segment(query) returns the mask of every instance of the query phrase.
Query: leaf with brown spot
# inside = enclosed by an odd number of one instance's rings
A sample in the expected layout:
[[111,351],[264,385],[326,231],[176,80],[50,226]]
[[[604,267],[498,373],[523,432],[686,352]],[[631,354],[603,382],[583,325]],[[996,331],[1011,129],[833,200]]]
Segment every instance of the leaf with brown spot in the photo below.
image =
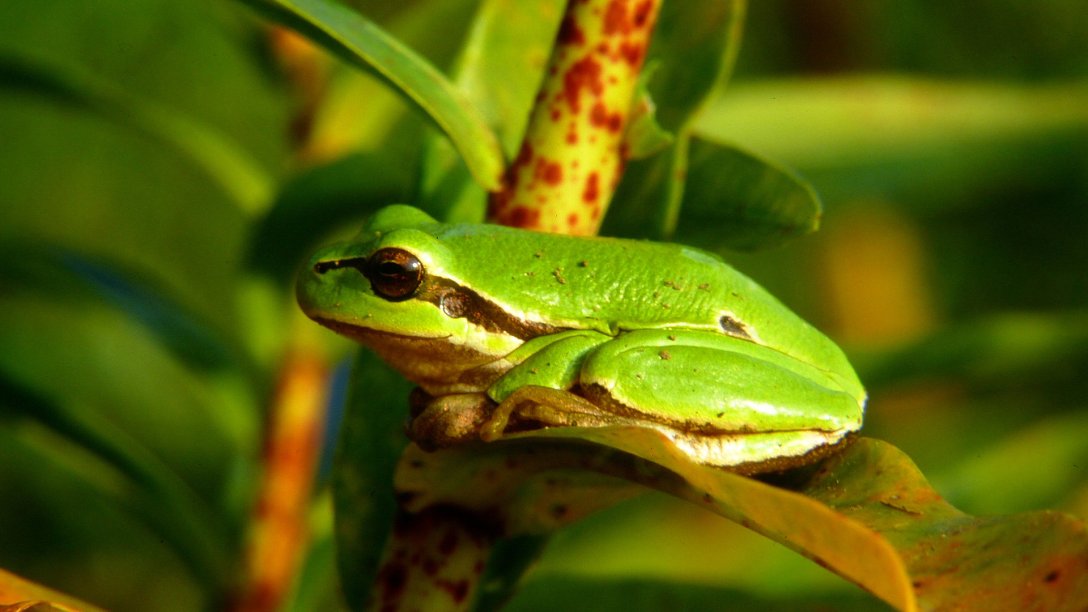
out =
[[[507,534],[538,532],[572,520],[638,493],[637,484],[667,492],[737,522],[799,552],[902,610],[965,606],[971,609],[997,609],[1014,600],[1020,609],[1078,609],[1088,602],[1088,538],[1083,521],[1057,512],[1036,512],[1000,517],[971,517],[950,506],[931,488],[907,456],[884,442],[862,438],[841,453],[815,465],[776,476],[774,484],[691,463],[660,434],[643,428],[611,427],[593,429],[559,428],[509,435],[506,441],[479,447],[452,449],[412,459],[424,462],[423,469],[398,472],[397,487],[414,493],[412,510],[439,504],[453,504],[500,518]],[[572,511],[562,518],[550,510],[562,502]],[[497,467],[512,455],[517,457],[514,470]],[[542,486],[544,475],[561,486]]]

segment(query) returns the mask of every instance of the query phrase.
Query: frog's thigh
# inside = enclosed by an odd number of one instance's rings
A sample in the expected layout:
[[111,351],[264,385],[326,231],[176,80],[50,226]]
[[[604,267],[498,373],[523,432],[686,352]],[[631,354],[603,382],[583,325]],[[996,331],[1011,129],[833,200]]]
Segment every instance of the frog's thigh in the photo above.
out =
[[539,426],[597,427],[631,422],[601,409],[586,399],[566,390],[531,385],[519,388],[503,400],[493,411],[490,418],[480,429],[479,436],[486,441],[493,441],[502,436],[513,418],[521,422],[529,422]]
[[533,339],[523,345],[506,358],[512,364],[511,368],[488,389],[488,395],[497,402],[502,402],[522,387],[537,386],[565,390],[577,384],[584,359],[596,347],[610,340],[609,336],[590,330],[572,330]]
[[686,330],[641,330],[627,333],[597,347],[583,363],[581,382],[586,396],[599,406],[622,416],[634,416],[669,424],[686,432],[711,434],[726,432],[764,432],[810,430],[834,432],[854,428],[860,418],[858,405],[846,392],[824,384],[826,377],[822,371],[787,357],[781,353],[748,341],[712,333]]

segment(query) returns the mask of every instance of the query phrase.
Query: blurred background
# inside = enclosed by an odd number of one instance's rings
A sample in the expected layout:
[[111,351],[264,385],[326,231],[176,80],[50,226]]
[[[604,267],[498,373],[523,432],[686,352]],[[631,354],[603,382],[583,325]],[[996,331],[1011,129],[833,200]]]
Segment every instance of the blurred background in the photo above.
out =
[[[391,201],[415,201],[419,150],[429,128],[382,85],[318,51],[293,33],[270,27],[243,4],[208,0],[13,0],[0,4],[0,488],[0,567],[114,610],[219,608],[239,587],[251,526],[272,439],[301,429],[324,443],[313,467],[305,461],[295,483],[302,501],[301,567],[287,569],[287,609],[329,609],[339,605],[327,487],[338,394],[288,425],[270,420],[292,384],[311,385],[310,401],[325,400],[325,374],[342,377],[352,347],[301,318],[294,307],[291,275],[310,247],[354,230],[366,212]],[[865,433],[903,448],[951,503],[971,514],[1006,514],[1051,507],[1088,518],[1088,120],[1088,6],[1081,0],[939,2],[935,0],[763,0],[751,3],[733,81],[695,124],[704,138],[737,145],[795,171],[813,184],[825,205],[821,231],[772,250],[726,257],[844,346],[871,392]],[[558,533],[511,608],[532,611],[611,592],[653,606],[759,605],[761,609],[880,609],[881,603],[814,564],[737,526],[664,497],[649,494]],[[480,2],[469,0],[350,3],[447,71]],[[284,373],[300,368],[314,375],[299,383]]]

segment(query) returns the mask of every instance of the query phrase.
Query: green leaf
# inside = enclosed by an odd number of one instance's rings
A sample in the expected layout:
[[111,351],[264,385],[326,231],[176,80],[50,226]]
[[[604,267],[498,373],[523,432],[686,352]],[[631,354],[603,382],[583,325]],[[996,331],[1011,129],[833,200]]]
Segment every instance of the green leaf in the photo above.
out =
[[502,539],[495,543],[490,553],[473,609],[485,612],[492,610],[505,609],[505,604],[516,592],[523,576],[538,559],[550,539],[543,535],[527,535]]
[[[127,510],[167,542],[185,563],[192,574],[212,592],[218,592],[223,588],[228,564],[228,553],[213,517],[184,481],[141,444],[91,410],[79,410],[72,404],[54,402],[10,379],[6,372],[0,371],[0,391],[5,399],[0,408],[0,417],[9,422],[27,421],[37,423],[84,452],[118,472],[128,482],[116,487],[98,487],[93,479],[82,479],[100,494]],[[55,444],[38,450],[46,456],[66,453]],[[47,462],[40,469],[50,469]]]
[[949,465],[930,476],[951,499],[977,513],[994,514],[1029,510],[1042,507],[1060,507],[1064,503],[1075,503],[1078,487],[1088,486],[1088,445],[1088,411],[1082,409],[1046,417],[1019,429],[999,442],[980,449],[975,449],[958,464]]
[[601,235],[619,236],[657,240],[667,240],[672,236],[685,187],[690,137],[685,134],[678,134],[670,146],[657,154],[647,158],[632,160],[627,164],[601,229]]
[[[32,269],[21,273],[29,277],[10,284],[0,303],[0,341],[6,349],[0,354],[0,370],[26,388],[33,389],[66,408],[77,404],[90,413],[97,411],[118,428],[148,447],[207,493],[220,492],[232,454],[251,452],[257,429],[254,391],[246,387],[241,368],[231,361],[187,362],[187,351],[201,346],[203,338],[215,337],[199,327],[194,340],[174,337],[183,334],[172,321],[156,322],[157,318],[179,310],[168,303],[164,312],[156,312],[154,305],[138,304],[134,307],[145,312],[126,312],[98,294],[93,286],[83,286],[80,279],[60,269],[35,262]],[[37,280],[36,274],[52,274],[55,278]]]
[[[663,240],[674,240],[719,252],[726,249],[745,250],[773,247],[815,230],[819,224],[821,204],[813,189],[796,175],[740,150],[682,136],[662,154],[630,163],[617,192],[616,201],[623,202],[624,214],[606,219],[606,233]],[[649,233],[659,227],[661,233]]]
[[338,564],[345,598],[352,609],[363,609],[376,576],[383,548],[392,528],[396,507],[392,486],[394,467],[406,443],[403,428],[410,385],[369,351],[360,351],[353,367],[348,400],[333,470],[333,496]]
[[432,65],[367,19],[348,8],[327,0],[243,0],[274,20],[304,33],[330,51],[380,77],[411,101],[450,138],[479,184],[490,191],[498,188],[504,165],[502,153],[495,135],[461,93]]
[[713,0],[694,3],[684,2],[663,2],[645,64],[658,66],[648,82],[648,88],[656,106],[658,121],[665,130],[674,133],[683,132],[706,104],[717,96],[724,86],[731,72],[739,49],[747,0]]
[[[449,142],[434,126],[427,115],[415,111],[414,103],[367,70],[359,70],[355,64],[336,62],[330,68],[326,94],[317,99],[306,149],[323,159],[355,150],[369,152],[409,149],[414,156],[413,163],[418,164],[418,155],[424,135]],[[350,3],[360,12],[380,24],[387,32],[444,72],[451,70],[471,23],[477,0],[443,0],[424,2],[414,2],[407,6],[395,7],[392,13],[384,0],[364,0]],[[360,112],[360,101],[365,101],[365,112]],[[434,36],[435,31],[441,31],[443,36]]]
[[562,0],[483,0],[477,10],[469,36],[463,47],[454,72],[459,87],[497,133],[508,158],[512,158],[518,150],[538,91],[540,87],[566,2]]
[[1031,87],[996,83],[943,81],[874,74],[822,79],[771,80],[738,86],[717,99],[699,117],[694,128],[701,137],[721,142],[733,142],[800,167],[852,166],[865,167],[887,163],[890,159],[942,154],[946,151],[985,147],[1009,138],[1029,137],[1088,126],[1088,88],[1078,83]]
[[[116,262],[116,267],[208,323],[215,334],[234,338],[236,326],[229,296],[237,285],[236,271],[245,215],[201,172],[176,153],[90,113],[74,113],[35,96],[0,95],[0,129],[7,145],[0,150],[0,163],[4,176],[4,188],[0,193],[4,221],[0,226],[0,243],[13,246],[4,253],[33,244],[46,245],[99,262]],[[46,180],[42,177],[63,177],[63,180]]]
[[815,231],[819,225],[821,204],[814,190],[802,179],[791,172],[738,149],[694,139],[688,155],[687,176],[681,212],[675,231],[675,240],[717,250],[726,249],[749,250],[777,246],[793,238]]
[[641,73],[629,116],[629,119],[624,136],[624,143],[626,147],[626,156],[628,160],[642,159],[660,152],[671,144],[674,140],[673,134],[663,128],[659,123],[656,116],[657,109],[653,99],[650,95],[646,85],[659,64],[645,64]]
[[[79,454],[82,462],[116,473],[108,486],[87,482],[112,509],[142,522],[181,559],[211,594],[225,588],[236,520],[240,520],[242,507],[230,507],[222,497],[247,466],[238,458],[252,455],[255,438],[255,401],[246,385],[250,381],[236,367],[219,339],[168,300],[136,286],[106,268],[92,269],[78,259],[71,270],[60,266],[39,249],[23,248],[16,257],[6,248],[4,274],[9,283],[0,303],[0,381],[4,387],[4,429],[17,436],[25,430],[50,432],[44,442],[27,441],[45,456]],[[85,478],[88,471],[75,469],[72,477]],[[42,462],[41,470],[54,469]]]
[[[967,602],[975,609],[999,607],[1009,600],[1040,609],[1051,609],[1060,602],[1088,601],[1088,578],[1077,564],[1088,554],[1088,539],[1083,522],[1061,513],[1040,512],[1004,517],[975,518],[960,512],[939,498],[906,456],[887,444],[865,438],[815,466],[786,473],[777,481],[787,489],[691,462],[660,434],[645,428],[611,427],[590,429],[558,428],[510,435],[507,442],[480,447],[451,449],[425,455],[410,452],[397,477],[398,489],[408,494],[409,510],[420,510],[436,504],[452,504],[491,516],[498,511],[509,534],[538,529],[578,517],[582,512],[556,514],[555,489],[570,497],[577,485],[598,491],[597,501],[574,506],[584,511],[605,506],[616,487],[607,479],[619,477],[626,483],[628,497],[633,483],[659,489],[726,517],[802,553],[900,609],[937,608]],[[540,486],[555,480],[562,475],[555,487]]]

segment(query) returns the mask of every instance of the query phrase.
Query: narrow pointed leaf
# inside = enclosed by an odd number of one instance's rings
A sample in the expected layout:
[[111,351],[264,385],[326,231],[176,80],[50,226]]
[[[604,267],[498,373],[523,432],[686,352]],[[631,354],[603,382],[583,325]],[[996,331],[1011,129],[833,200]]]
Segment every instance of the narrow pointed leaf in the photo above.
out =
[[[304,33],[330,51],[382,78],[425,113],[450,139],[461,154],[477,182],[489,191],[498,188],[504,163],[498,140],[477,112],[438,69],[369,20],[349,8],[328,0],[243,0],[274,20]],[[363,111],[365,101],[360,101],[360,113]]]
[[362,609],[371,593],[370,589],[378,571],[381,552],[393,526],[396,504],[391,493],[394,467],[406,441],[402,430],[409,385],[369,352],[361,351],[354,365],[348,393],[348,403],[335,458],[332,484],[338,564],[344,596],[352,609]]

